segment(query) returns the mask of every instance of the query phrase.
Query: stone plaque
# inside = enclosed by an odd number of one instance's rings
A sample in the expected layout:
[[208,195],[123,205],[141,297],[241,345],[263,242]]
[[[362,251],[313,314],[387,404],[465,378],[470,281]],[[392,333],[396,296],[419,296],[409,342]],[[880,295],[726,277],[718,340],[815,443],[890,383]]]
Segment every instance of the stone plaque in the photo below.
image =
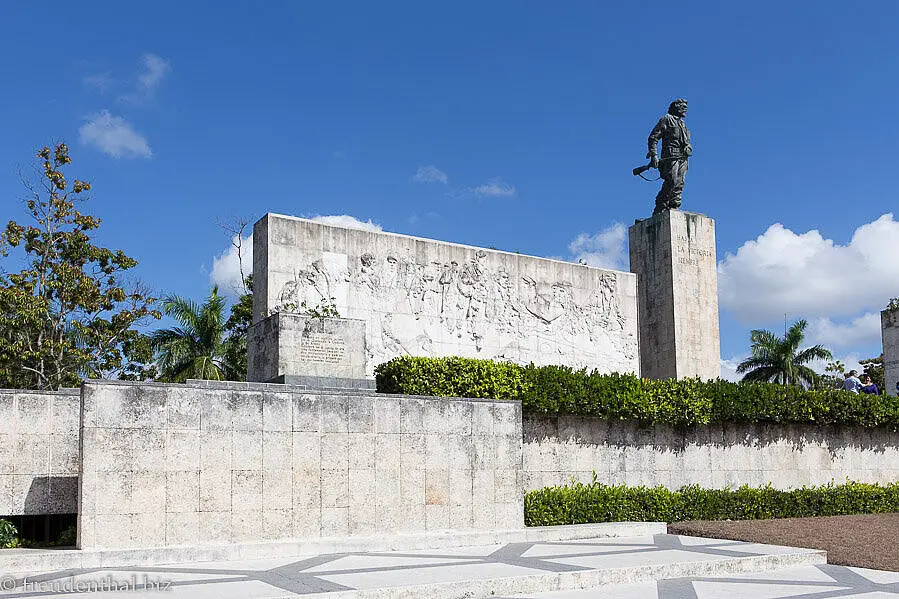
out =
[[346,352],[346,342],[339,336],[327,333],[311,333],[304,337],[300,350],[299,359],[302,361],[324,364],[339,364],[344,360]]

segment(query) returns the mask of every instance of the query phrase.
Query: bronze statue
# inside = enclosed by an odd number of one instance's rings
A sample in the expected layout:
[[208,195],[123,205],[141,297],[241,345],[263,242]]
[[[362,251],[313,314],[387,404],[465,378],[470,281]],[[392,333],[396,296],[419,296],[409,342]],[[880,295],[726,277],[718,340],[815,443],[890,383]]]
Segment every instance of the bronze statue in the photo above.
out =
[[[679,208],[682,201],[682,195],[688,164],[688,159],[692,152],[689,132],[684,122],[687,110],[687,101],[683,99],[676,99],[669,106],[668,113],[661,118],[651,132],[648,139],[648,152],[646,156],[650,161],[648,165],[634,169],[634,175],[640,175],[650,168],[658,168],[663,184],[656,198],[654,214],[667,210]],[[657,145],[660,140],[662,144],[661,159],[657,154]]]

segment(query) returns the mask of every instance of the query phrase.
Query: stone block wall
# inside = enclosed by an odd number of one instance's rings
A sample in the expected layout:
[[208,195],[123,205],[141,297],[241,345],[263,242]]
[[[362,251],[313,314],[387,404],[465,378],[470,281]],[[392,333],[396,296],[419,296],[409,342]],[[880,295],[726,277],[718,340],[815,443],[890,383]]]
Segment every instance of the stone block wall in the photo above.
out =
[[392,396],[358,393],[335,394],[282,385],[207,382],[179,385],[90,381],[83,385],[82,454],[79,517],[79,547],[104,548],[192,545],[429,531],[518,528],[523,525],[521,486],[521,412],[520,403]]
[[608,484],[644,485],[677,488],[690,483],[712,488],[735,487],[745,484],[756,486],[770,484],[779,489],[853,481],[884,484],[899,481],[899,432],[850,426],[827,427],[808,425],[716,425],[679,429],[667,426],[643,427],[630,423],[575,416],[543,417],[526,416],[523,423],[523,477],[525,489],[529,490],[569,483],[572,478],[581,482],[591,482],[594,469],[600,482]]
[[0,516],[17,515],[70,514],[77,512],[77,480],[79,465],[79,425],[80,403],[78,388],[53,392],[0,390]]
[[882,343],[884,360],[885,376],[885,392],[892,396],[897,396],[897,382],[899,382],[899,310],[885,310],[881,312],[882,334]]

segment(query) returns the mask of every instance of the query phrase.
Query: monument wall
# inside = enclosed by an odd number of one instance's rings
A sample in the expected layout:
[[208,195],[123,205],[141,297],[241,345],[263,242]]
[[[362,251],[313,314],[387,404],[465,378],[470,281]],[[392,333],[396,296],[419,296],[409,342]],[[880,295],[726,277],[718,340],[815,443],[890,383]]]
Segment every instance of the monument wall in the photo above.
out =
[[897,396],[897,382],[899,382],[899,310],[885,310],[881,312],[882,332],[882,341],[885,375],[885,392],[890,395]]
[[572,479],[589,484],[595,471],[600,483],[655,486],[661,485],[674,490],[690,483],[709,488],[771,485],[779,490],[850,481],[885,484],[899,481],[899,433],[885,428],[772,424],[759,425],[743,424],[710,425],[678,429],[668,426],[642,427],[634,423],[575,416],[542,417],[526,415],[523,422],[523,483],[526,490],[568,484]]
[[79,431],[80,389],[66,389],[56,392],[0,390],[0,516],[15,515],[70,514],[77,512],[77,481],[79,465]]
[[254,226],[254,323],[278,310],[295,311],[298,305],[318,306],[323,299],[332,298],[341,317],[365,321],[368,375],[379,364],[399,355],[432,356],[449,355],[595,368],[603,372],[639,372],[636,294],[636,277],[629,273],[598,269],[577,264],[400,235],[343,228],[292,217],[268,214]]
[[161,547],[438,531],[452,529],[460,531],[517,529],[523,527],[523,498],[521,492],[521,407],[519,402],[389,396],[370,393],[336,393],[275,384],[192,382],[185,385],[90,381],[83,383],[82,446],[79,506],[79,548]]

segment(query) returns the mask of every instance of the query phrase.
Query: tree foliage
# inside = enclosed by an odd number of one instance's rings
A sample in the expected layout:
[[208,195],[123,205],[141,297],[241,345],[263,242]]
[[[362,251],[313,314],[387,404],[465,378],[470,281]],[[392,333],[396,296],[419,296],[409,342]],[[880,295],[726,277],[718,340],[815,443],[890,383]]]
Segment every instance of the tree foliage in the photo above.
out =
[[803,319],[793,324],[782,338],[767,330],[751,330],[751,356],[737,366],[737,373],[746,373],[742,380],[748,382],[773,382],[785,385],[804,385],[812,388],[817,385],[818,375],[807,364],[815,360],[833,360],[832,353],[819,344],[800,351],[799,347],[804,339],[807,322]]
[[140,360],[147,356],[147,341],[133,327],[145,319],[160,318],[159,312],[153,309],[154,300],[144,288],[125,285],[124,274],[136,266],[138,262],[120,250],[112,250],[96,245],[90,240],[102,221],[78,210],[77,204],[86,200],[92,185],[76,178],[69,182],[63,171],[71,162],[68,147],[61,142],[53,148],[43,147],[38,153],[37,182],[25,184],[30,193],[24,202],[31,221],[23,225],[11,219],[0,235],[0,254],[7,259],[11,250],[22,250],[24,268],[18,272],[0,271],[0,386],[11,388],[54,389],[78,384],[80,379],[115,373],[136,378],[148,376]]
[[[151,334],[152,343],[155,350],[160,374],[159,380],[171,382],[183,382],[190,379],[225,380],[245,380],[246,370],[246,340],[239,335],[227,334],[226,327],[229,321],[225,319],[226,301],[215,286],[202,306],[180,296],[168,296],[163,301],[163,308],[166,314],[176,320],[179,326],[155,331]],[[243,363],[239,362],[240,348],[236,346],[243,340]]]

